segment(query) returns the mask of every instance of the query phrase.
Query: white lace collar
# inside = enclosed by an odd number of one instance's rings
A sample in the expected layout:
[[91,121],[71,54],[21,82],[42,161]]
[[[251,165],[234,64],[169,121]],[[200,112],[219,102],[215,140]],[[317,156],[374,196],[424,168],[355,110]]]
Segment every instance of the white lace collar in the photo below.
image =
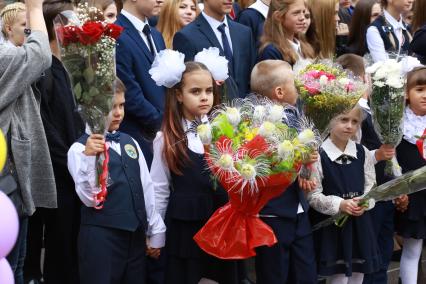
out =
[[426,115],[423,116],[419,116],[414,113],[408,105],[405,109],[404,116],[404,124],[403,129],[404,139],[413,144],[416,144],[417,139],[419,139],[414,136],[419,136],[423,135],[423,133],[426,127]]

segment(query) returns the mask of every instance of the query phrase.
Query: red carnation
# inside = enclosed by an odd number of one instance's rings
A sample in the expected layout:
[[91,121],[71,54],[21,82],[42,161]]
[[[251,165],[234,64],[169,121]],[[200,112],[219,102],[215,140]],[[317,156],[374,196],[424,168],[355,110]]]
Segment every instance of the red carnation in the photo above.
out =
[[120,35],[124,29],[122,29],[124,28],[115,24],[112,24],[108,23],[105,27],[105,35],[115,39],[117,39]]
[[80,42],[84,45],[91,45],[97,43],[100,39],[103,34],[104,30],[103,24],[99,22],[94,22],[90,21],[85,23],[84,23],[82,27],[82,31],[80,37]]

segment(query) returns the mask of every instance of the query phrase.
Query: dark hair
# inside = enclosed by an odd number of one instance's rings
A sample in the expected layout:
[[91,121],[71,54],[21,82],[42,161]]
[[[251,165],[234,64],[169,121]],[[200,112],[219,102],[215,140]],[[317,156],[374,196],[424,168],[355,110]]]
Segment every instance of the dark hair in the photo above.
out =
[[126,92],[126,88],[123,82],[117,77],[116,78],[114,82],[115,86],[115,93],[124,93]]
[[[163,155],[171,172],[180,175],[182,174],[181,169],[190,161],[187,152],[187,142],[184,130],[182,124],[183,113],[182,108],[182,104],[179,103],[177,99],[177,95],[182,89],[184,85],[186,75],[194,71],[203,70],[210,72],[204,64],[190,61],[185,63],[186,68],[182,75],[182,80],[178,84],[167,90],[163,121],[161,129],[164,136],[164,144]],[[219,104],[220,97],[215,82],[212,76],[213,91],[214,99],[213,106]]]
[[43,5],[43,14],[48,34],[49,41],[56,39],[54,28],[53,21],[57,15],[64,11],[69,10],[73,10],[74,6],[71,0],[44,0]]
[[378,4],[377,0],[360,0],[357,4],[354,11],[351,22],[349,32],[348,43],[348,47],[351,52],[363,56],[367,52],[366,35],[367,30],[370,24],[371,14],[372,8],[376,3]]
[[426,1],[421,1],[419,0],[414,2],[414,6],[413,8],[414,14],[412,23],[412,27],[411,31],[413,35],[422,25],[426,24]]
[[413,88],[419,85],[426,85],[426,66],[420,66],[422,67],[417,67],[415,68],[407,74],[407,83],[406,88],[407,94]]
[[365,67],[363,58],[361,56],[354,54],[344,54],[336,59],[336,62],[341,65],[344,69],[348,69],[349,70],[356,76],[363,77],[365,74]]

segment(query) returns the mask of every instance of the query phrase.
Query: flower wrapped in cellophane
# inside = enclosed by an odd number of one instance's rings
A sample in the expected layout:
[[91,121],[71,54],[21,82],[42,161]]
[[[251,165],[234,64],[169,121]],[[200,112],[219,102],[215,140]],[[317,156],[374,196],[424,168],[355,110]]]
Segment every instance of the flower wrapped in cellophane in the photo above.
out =
[[[277,240],[271,228],[261,221],[257,214],[269,200],[282,194],[290,184],[294,182],[302,163],[311,153],[309,145],[317,137],[312,129],[303,127],[304,123],[298,118],[287,114],[286,107],[272,103],[268,100],[251,96],[245,99],[235,99],[228,105],[224,104],[214,110],[210,120],[210,124],[200,124],[196,130],[205,147],[205,157],[210,170],[214,176],[228,193],[229,203],[217,210],[205,225],[194,237],[198,245],[206,252],[220,258],[227,259],[242,259],[256,255],[253,248],[264,245],[272,246]],[[300,125],[298,130],[287,125]]]
[[[61,53],[61,59],[71,78],[71,83],[79,111],[90,129],[91,133],[105,134],[109,125],[108,115],[111,110],[114,93],[114,84],[116,76],[115,67],[115,48],[116,40],[122,31],[121,27],[104,21],[103,12],[94,7],[90,7],[87,3],[80,3],[75,11],[64,11],[57,16],[54,21],[55,32],[57,37]],[[102,204],[105,199],[108,176],[108,152],[106,148],[103,154],[97,156],[97,182],[100,187],[101,192],[96,196],[98,208],[102,208]]]
[[[405,105],[405,84],[407,68],[417,63],[420,64],[417,59],[410,57],[406,57],[401,60],[393,59],[378,62],[367,68],[366,73],[371,74],[372,82],[372,92],[369,99],[372,117],[373,125],[381,143],[391,145],[395,147],[401,142],[403,135],[403,120]],[[400,166],[395,158],[386,162],[385,174],[389,176],[397,176],[401,175]]]

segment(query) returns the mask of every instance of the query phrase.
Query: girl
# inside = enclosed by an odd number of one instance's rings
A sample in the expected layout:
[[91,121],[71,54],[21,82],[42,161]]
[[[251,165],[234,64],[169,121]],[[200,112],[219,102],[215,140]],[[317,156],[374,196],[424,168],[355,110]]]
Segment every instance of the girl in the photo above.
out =
[[[339,5],[339,0],[309,0],[308,3],[312,13],[311,17],[313,22],[315,23],[315,30],[316,38],[312,41],[308,42],[313,46],[315,52],[315,56],[321,58],[332,58],[336,55],[336,50],[340,50],[343,44],[348,32],[347,29],[347,25],[343,23],[339,24],[340,19],[338,15]],[[334,19],[334,24],[331,23],[332,19]],[[337,52],[340,56],[340,52]]]
[[275,59],[287,61],[292,67],[298,60],[306,58],[313,58],[314,53],[312,47],[302,38],[298,36],[304,30],[305,16],[305,5],[304,0],[272,0],[270,6],[267,18],[265,22],[263,35],[261,38],[261,45],[259,53],[258,61],[261,61],[269,59]]
[[[426,128],[426,66],[416,68],[407,74],[407,104],[404,116],[404,134],[403,139],[396,149],[397,158],[402,169],[403,173],[425,166],[426,162],[420,154],[416,146],[417,136],[421,136]],[[403,249],[401,259],[401,265],[400,276],[403,284],[413,284],[417,283],[417,276],[418,264],[422,249],[422,245],[423,241],[426,237],[426,191],[422,191],[409,196],[408,209],[403,213],[397,213],[395,221],[396,231],[404,238]]]
[[200,12],[196,0],[166,0],[162,7],[157,27],[162,34],[166,44],[166,48],[172,48],[172,41],[175,34],[179,30],[193,21]]
[[95,6],[103,12],[104,18],[108,23],[113,23],[116,21],[118,12],[116,4],[114,0],[94,0],[93,2]]
[[348,52],[356,54],[362,56],[369,51],[367,49],[366,36],[366,32],[368,27],[381,13],[381,8],[379,3],[375,0],[362,0],[358,2],[358,3],[354,11],[350,28],[349,32],[348,45]]
[[209,278],[221,283],[238,283],[236,272],[236,262],[220,260],[206,254],[196,244],[193,237],[206,222],[213,212],[227,201],[226,192],[220,187],[215,188],[211,180],[203,157],[204,149],[200,139],[194,133],[188,132],[194,119],[198,118],[207,123],[207,114],[218,101],[219,96],[216,92],[215,83],[210,72],[203,64],[195,62],[187,62],[180,83],[175,84],[167,93],[162,131],[157,133],[154,143],[154,156],[151,169],[151,173],[156,189],[156,201],[159,212],[165,218],[167,226],[166,257],[167,261],[166,270],[166,283],[183,284],[197,284],[201,278]]
[[414,14],[412,27],[411,31],[413,32],[414,36],[412,41],[410,45],[410,52],[413,52],[421,62],[422,64],[426,64],[426,1],[417,1],[414,5]]
[[26,11],[25,4],[19,2],[10,4],[1,10],[0,15],[2,24],[2,28],[1,32],[2,32],[5,39],[11,44],[15,46],[22,46],[25,41],[25,35],[24,31],[26,27]]
[[[331,284],[352,283],[362,283],[364,274],[376,271],[379,267],[379,259],[376,242],[370,241],[375,238],[369,212],[365,212],[366,208],[358,204],[359,198],[368,192],[375,183],[375,174],[373,161],[368,150],[363,146],[351,140],[359,129],[362,118],[362,111],[359,107],[340,115],[332,120],[330,135],[322,144],[320,154],[320,160],[318,164],[318,173],[322,181],[314,191],[308,194],[308,200],[310,204],[317,212],[312,212],[313,223],[317,223],[329,215],[334,215],[340,212],[352,215],[341,228],[333,225],[322,228],[314,232],[314,238],[318,267],[318,275],[323,276],[330,276]],[[369,202],[368,210],[374,206],[374,202]]]

